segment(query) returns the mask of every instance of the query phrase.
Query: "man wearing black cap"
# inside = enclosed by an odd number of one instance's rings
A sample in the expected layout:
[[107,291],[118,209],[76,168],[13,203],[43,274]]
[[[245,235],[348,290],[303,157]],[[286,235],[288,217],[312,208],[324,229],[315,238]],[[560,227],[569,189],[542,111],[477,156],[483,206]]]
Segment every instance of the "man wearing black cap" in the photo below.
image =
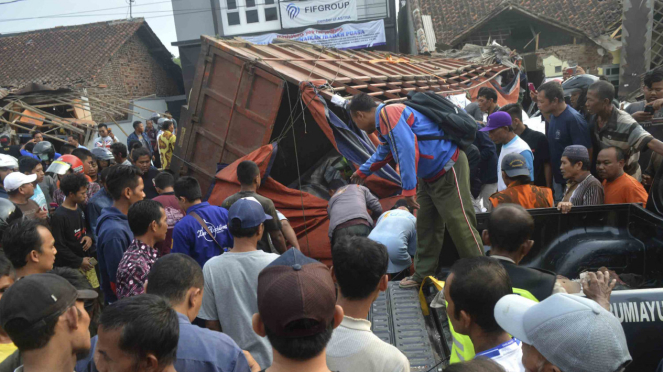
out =
[[336,290],[329,269],[319,262],[305,256],[297,249],[290,249],[262,270],[258,278],[257,295],[258,313],[253,315],[253,330],[259,335],[268,339],[273,349],[274,360],[270,367],[264,370],[268,372],[287,371],[300,372],[328,372],[325,350],[334,330],[343,320],[343,308],[336,304]]
[[553,195],[551,189],[544,187],[539,187],[532,184],[530,173],[525,157],[517,153],[510,153],[502,158],[501,171],[501,176],[507,186],[506,189],[494,194],[490,197],[490,201],[493,207],[497,207],[500,204],[511,203],[520,205],[527,209],[540,208],[548,208],[553,207]]
[[571,210],[572,206],[593,205],[599,205],[604,203],[604,192],[600,181],[593,176],[590,172],[590,155],[587,149],[581,145],[572,145],[566,147],[562,155],[560,169],[562,175],[567,182],[566,189],[562,200],[557,207],[562,213],[567,213]]
[[249,351],[261,367],[268,367],[272,362],[272,352],[266,339],[257,336],[251,329],[251,318],[258,310],[256,297],[258,282],[258,275],[262,269],[276,259],[278,255],[265,252],[257,248],[265,229],[265,222],[273,218],[266,213],[258,200],[251,197],[236,200],[229,210],[229,229],[234,239],[234,245],[232,249],[207,261],[203,268],[204,282],[204,290],[202,306],[198,317],[206,320],[207,329],[222,331],[236,341],[240,348]]
[[77,359],[87,356],[91,346],[89,327],[90,319],[84,306],[84,301],[95,299],[98,294],[91,290],[76,290],[65,278],[52,274],[35,274],[20,280],[7,290],[0,300],[0,324],[18,348],[25,363],[14,372],[50,371],[65,372],[73,372]]
[[0,137],[0,153],[12,156],[18,159],[21,155],[20,151],[21,147],[20,145],[13,145],[12,146],[10,137],[6,135],[4,135]]

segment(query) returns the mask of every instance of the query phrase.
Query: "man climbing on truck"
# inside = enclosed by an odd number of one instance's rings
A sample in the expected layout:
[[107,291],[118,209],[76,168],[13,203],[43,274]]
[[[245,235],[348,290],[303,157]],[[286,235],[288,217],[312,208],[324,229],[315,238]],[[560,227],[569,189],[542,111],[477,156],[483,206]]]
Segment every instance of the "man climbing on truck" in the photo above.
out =
[[[417,224],[418,246],[414,262],[415,274],[400,281],[401,288],[416,287],[428,276],[434,275],[443,243],[445,230],[447,227],[461,258],[483,255],[483,248],[476,227],[476,218],[472,203],[469,181],[469,168],[466,154],[455,143],[442,138],[445,134],[438,124],[414,109],[403,104],[377,105],[372,97],[363,92],[353,97],[349,107],[353,121],[362,130],[369,134],[376,132],[381,142],[374,155],[351,176],[352,182],[361,182],[394,158],[399,164],[403,194],[409,206],[419,210]],[[437,138],[424,141],[424,136]]]

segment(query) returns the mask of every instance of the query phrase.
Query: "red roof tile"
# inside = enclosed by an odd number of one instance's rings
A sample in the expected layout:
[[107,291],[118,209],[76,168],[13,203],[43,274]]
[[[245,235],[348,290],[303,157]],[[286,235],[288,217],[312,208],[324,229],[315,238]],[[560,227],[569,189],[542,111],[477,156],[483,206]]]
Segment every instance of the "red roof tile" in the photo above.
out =
[[455,40],[463,33],[473,27],[478,23],[491,18],[507,7],[512,6],[523,10],[553,23],[577,30],[592,38],[604,34],[609,27],[620,19],[622,14],[621,0],[507,0],[502,2],[494,0],[419,0],[422,14],[431,16],[437,40],[449,44],[454,44],[461,40]]
[[117,50],[143,25],[147,25],[143,18],[139,19],[101,22],[89,24],[54,28],[0,36],[0,86],[20,87],[32,82],[51,85],[55,87],[63,87],[78,83],[91,81]]

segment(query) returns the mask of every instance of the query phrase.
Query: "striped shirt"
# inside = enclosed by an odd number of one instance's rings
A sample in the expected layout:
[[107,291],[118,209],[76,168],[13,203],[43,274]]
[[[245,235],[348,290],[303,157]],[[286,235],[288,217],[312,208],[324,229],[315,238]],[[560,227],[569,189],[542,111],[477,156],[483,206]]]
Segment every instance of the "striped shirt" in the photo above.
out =
[[[582,181],[578,183],[569,183],[567,186],[567,190],[564,197],[564,201],[570,201],[575,206],[600,205],[604,203],[604,194],[601,182],[588,172],[587,177]],[[572,193],[569,198],[568,193]]]
[[642,128],[642,126],[626,112],[613,107],[611,116],[603,127],[599,129],[597,121],[597,115],[593,115],[590,121],[590,128],[595,144],[596,151],[609,147],[614,146],[623,150],[628,160],[625,166],[624,171],[628,174],[637,178],[640,178],[640,166],[638,162],[640,155],[640,151],[646,148],[648,144],[653,138],[651,134]]

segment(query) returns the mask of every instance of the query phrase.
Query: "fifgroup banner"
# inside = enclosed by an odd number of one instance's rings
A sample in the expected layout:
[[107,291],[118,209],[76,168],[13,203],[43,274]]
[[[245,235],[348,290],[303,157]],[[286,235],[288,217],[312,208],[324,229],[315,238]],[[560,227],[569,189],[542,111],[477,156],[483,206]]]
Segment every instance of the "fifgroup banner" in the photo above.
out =
[[304,26],[326,24],[345,22],[357,20],[357,7],[356,0],[311,0],[313,1],[280,2],[280,11],[283,28],[295,28]]
[[264,45],[271,44],[275,38],[279,38],[311,43],[330,48],[347,49],[355,49],[386,45],[386,39],[383,19],[364,23],[354,24],[347,24],[328,30],[318,30],[311,28],[295,34],[282,34],[272,33],[255,36],[244,36],[242,38],[255,44]]

